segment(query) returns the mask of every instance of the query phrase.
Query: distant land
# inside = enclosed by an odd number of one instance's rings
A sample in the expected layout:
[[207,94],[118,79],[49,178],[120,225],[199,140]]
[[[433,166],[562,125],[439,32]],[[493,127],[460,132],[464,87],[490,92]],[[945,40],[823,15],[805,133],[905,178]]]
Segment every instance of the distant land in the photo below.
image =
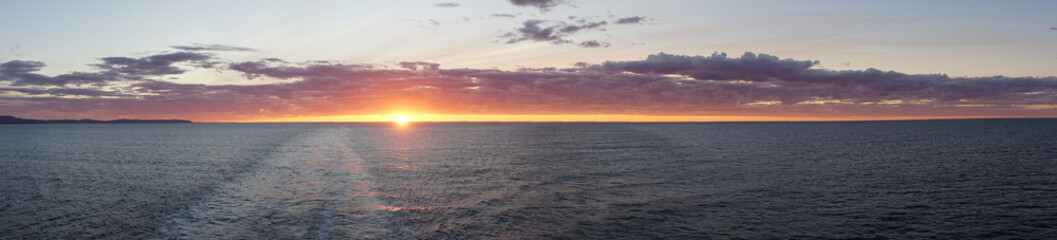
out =
[[54,120],[25,119],[12,116],[0,116],[0,124],[40,124],[63,123],[189,123],[193,122],[188,120],[174,119],[147,120],[139,119],[127,119],[105,120],[82,119],[78,120],[68,119]]

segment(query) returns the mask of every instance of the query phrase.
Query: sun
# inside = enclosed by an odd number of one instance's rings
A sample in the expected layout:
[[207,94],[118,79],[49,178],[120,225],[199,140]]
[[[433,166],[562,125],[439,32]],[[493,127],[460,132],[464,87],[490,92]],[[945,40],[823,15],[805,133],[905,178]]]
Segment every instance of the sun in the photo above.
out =
[[404,125],[408,124],[411,120],[409,116],[403,115],[397,115],[393,117],[393,121],[398,124],[400,125]]

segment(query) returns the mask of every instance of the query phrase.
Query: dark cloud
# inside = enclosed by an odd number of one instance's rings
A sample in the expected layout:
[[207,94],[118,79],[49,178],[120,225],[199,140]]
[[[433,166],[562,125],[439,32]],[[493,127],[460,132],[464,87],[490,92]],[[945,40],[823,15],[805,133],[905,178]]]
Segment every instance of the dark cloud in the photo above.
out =
[[557,44],[567,43],[568,41],[561,38],[560,32],[556,30],[560,26],[552,26],[542,27],[539,25],[545,22],[542,20],[526,20],[521,28],[516,29],[516,32],[507,33],[504,37],[510,37],[506,43],[515,43],[523,41],[545,41]]
[[590,48],[599,48],[597,47],[607,48],[611,46],[611,44],[607,42],[601,42],[594,40],[589,40],[587,41],[582,42],[579,44],[581,47]]
[[171,46],[172,48],[185,51],[257,51],[251,48],[234,46],[215,44],[196,44],[198,43],[187,46]]
[[439,64],[435,63],[423,62],[400,62],[398,65],[403,68],[414,71],[435,71],[439,70]]
[[606,25],[608,23],[605,21],[598,22],[586,22],[580,25],[566,25],[560,28],[560,32],[568,34],[573,34],[582,30],[593,29],[597,29]]
[[253,79],[265,76],[282,79],[324,76],[336,76],[348,71],[362,69],[369,69],[371,66],[363,65],[350,65],[332,64],[328,62],[316,62],[310,63],[305,66],[274,65],[275,62],[280,64],[288,62],[273,58],[269,58],[260,61],[232,63],[228,65],[228,69],[240,72],[249,79]]
[[550,9],[559,5],[567,3],[567,1],[561,0],[509,0],[510,3],[516,6],[525,7],[534,7],[539,8],[541,12],[550,10]]
[[265,75],[272,77],[283,79],[287,79],[299,76],[301,74],[287,74],[286,71],[277,70],[271,67],[267,63],[270,61],[257,61],[255,62],[247,62],[233,63],[228,66],[229,69],[242,72],[245,77],[249,79],[255,79]]
[[616,24],[638,24],[643,22],[647,19],[645,17],[637,16],[633,17],[631,17],[621,18],[617,20]]
[[[264,76],[290,80],[281,82],[253,85],[220,85],[188,84],[149,79],[105,86],[71,87],[60,84],[34,84],[2,87],[0,91],[34,95],[30,97],[13,97],[9,94],[0,95],[0,101],[9,113],[48,111],[85,117],[110,118],[114,115],[145,117],[189,118],[198,121],[244,119],[263,115],[270,116],[373,114],[393,111],[385,108],[393,101],[403,101],[433,112],[459,114],[621,114],[779,116],[992,116],[1057,116],[1057,77],[951,77],[939,74],[911,74],[873,69],[836,71],[817,68],[818,61],[779,58],[768,54],[746,53],[737,58],[722,53],[700,56],[657,53],[638,61],[608,61],[596,64],[578,63],[576,68],[544,68],[509,71],[489,69],[442,69],[439,64],[426,62],[400,62],[395,69],[321,61],[297,63],[274,59],[229,64],[226,68],[253,78]],[[107,76],[108,70],[92,73],[75,73],[51,77],[36,74],[45,64],[31,61],[12,61],[0,65],[0,84],[16,82],[31,78],[70,83],[73,76]],[[170,57],[165,59],[198,59]],[[111,114],[93,117],[89,114]]]
[[31,88],[0,88],[0,92],[15,92],[33,95],[63,96],[86,96],[91,97],[114,96],[119,96],[119,94],[114,92],[92,89],[68,88],[33,89]]
[[38,71],[46,66],[43,62],[35,61],[29,61],[14,60],[1,64],[0,65],[0,76],[0,80],[6,80],[14,78],[14,77],[30,73],[31,72]]
[[212,55],[192,52],[177,52],[160,54],[137,58],[125,57],[111,57],[101,58],[102,63],[90,65],[102,70],[98,72],[76,72],[58,75],[53,77],[33,73],[46,65],[42,62],[13,60],[0,65],[0,81],[11,81],[11,85],[18,86],[34,85],[41,86],[64,86],[69,84],[80,85],[103,85],[113,81],[144,80],[148,77],[155,77],[181,74],[187,71],[176,64],[185,64],[193,68],[211,68],[220,63],[212,60]]
[[516,15],[510,14],[500,13],[496,13],[498,14],[491,14],[492,17],[499,18],[512,18],[516,17]]
[[746,53],[739,58],[727,58],[725,53],[721,54],[717,53],[707,57],[703,56],[689,56],[660,53],[648,57],[641,61],[630,61],[604,62],[601,67],[608,70],[623,71],[635,73],[670,74],[676,74],[688,76],[701,80],[730,80],[753,81],[766,81],[778,77],[784,78],[793,73],[804,71],[816,65],[819,61],[804,60],[782,59],[766,54],[760,54]]
[[1057,30],[1057,27],[1051,27],[1050,30]]
[[[573,36],[584,32],[595,31],[605,31],[610,22],[594,20],[573,16],[569,16],[561,20],[554,20],[532,19],[524,21],[519,28],[516,29],[500,36],[506,44],[511,44],[525,41],[548,42],[558,45],[573,44],[586,48],[608,47],[612,45],[607,42],[595,39],[587,40],[575,40]],[[618,24],[623,25],[640,23],[646,21],[644,17],[630,17],[626,18],[618,19]]]
[[262,59],[262,61],[271,62],[285,63],[287,62],[283,60],[278,58],[264,58],[266,59]]
[[587,30],[596,29],[601,30],[607,23],[606,21],[594,22],[581,21],[579,24],[572,24],[561,21],[548,21],[533,19],[523,22],[522,27],[517,29],[502,36],[507,39],[506,43],[510,44],[525,41],[549,42],[555,44],[571,44],[574,42],[566,38],[567,36]]
[[192,52],[177,52],[171,53],[161,54],[138,58],[120,57],[110,57],[102,58],[103,63],[92,65],[108,72],[117,73],[133,76],[154,76],[180,74],[187,71],[176,66],[177,63],[190,63],[197,67],[208,68],[214,67],[217,63],[208,61],[213,57],[207,54]]
[[[1057,89],[1057,78],[1017,78],[995,77],[971,78],[951,78],[945,75],[916,75],[872,69],[856,71],[835,71],[811,68],[819,62],[807,60],[780,59],[771,55],[747,53],[738,58],[727,58],[725,54],[714,54],[709,57],[674,55],[660,53],[639,61],[606,62],[592,67],[600,70],[655,75],[680,75],[694,80],[694,84],[704,83],[735,86],[756,94],[769,93],[768,97],[742,98],[754,101],[778,101],[787,105],[823,100],[838,101],[859,104],[863,103],[904,102],[959,104],[1016,104],[1003,100],[1012,99],[1039,104],[1054,98],[1054,94]],[[1027,96],[1045,92],[1044,96]]]
[[434,6],[446,8],[450,8],[459,7],[460,5],[459,3],[451,2],[447,2],[443,3],[438,3],[434,5]]
[[0,64],[0,82],[11,81],[11,84],[16,86],[35,85],[42,85],[63,86],[69,84],[75,84],[79,85],[86,84],[102,84],[110,80],[118,78],[111,73],[87,73],[75,72],[51,77],[34,73],[33,72],[38,71],[46,65],[44,63],[36,61],[29,61],[13,60],[6,63]]

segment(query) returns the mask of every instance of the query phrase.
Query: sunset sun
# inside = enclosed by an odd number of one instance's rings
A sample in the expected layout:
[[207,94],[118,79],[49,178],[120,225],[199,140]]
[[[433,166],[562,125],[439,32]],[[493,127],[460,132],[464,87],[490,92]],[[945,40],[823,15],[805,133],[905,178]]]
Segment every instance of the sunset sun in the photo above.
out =
[[408,124],[411,120],[409,116],[403,115],[397,115],[393,117],[393,122],[394,122],[400,125],[404,125]]

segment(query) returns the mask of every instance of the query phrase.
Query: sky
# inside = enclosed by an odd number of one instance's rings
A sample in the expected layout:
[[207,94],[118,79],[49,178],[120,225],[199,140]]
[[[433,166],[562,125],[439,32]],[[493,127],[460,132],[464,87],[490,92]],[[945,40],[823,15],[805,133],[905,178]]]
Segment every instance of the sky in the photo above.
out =
[[397,117],[420,121],[808,121],[1018,117],[1057,117],[1057,24],[1056,1],[590,1],[586,0],[374,1],[0,1],[0,115],[48,119],[180,118],[208,122],[343,121],[390,121]]

